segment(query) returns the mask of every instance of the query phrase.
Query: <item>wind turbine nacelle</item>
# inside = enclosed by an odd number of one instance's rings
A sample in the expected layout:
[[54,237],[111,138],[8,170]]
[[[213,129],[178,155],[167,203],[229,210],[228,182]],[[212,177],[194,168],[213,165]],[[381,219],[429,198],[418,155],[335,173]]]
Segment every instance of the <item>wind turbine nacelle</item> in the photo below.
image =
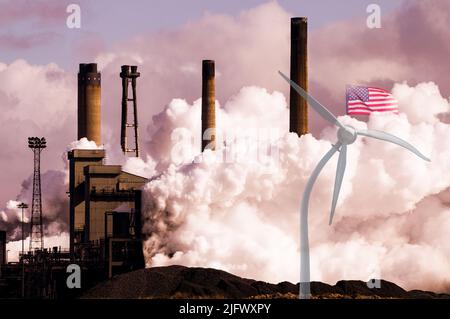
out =
[[348,145],[354,143],[357,137],[357,133],[356,129],[350,126],[346,126],[343,128],[341,127],[339,128],[337,133],[338,141],[344,145]]

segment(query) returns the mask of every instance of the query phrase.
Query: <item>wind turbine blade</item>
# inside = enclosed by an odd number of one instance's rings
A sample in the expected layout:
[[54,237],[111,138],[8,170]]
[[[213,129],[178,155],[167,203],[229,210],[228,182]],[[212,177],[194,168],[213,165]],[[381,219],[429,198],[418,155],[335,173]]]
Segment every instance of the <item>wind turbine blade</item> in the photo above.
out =
[[405,148],[417,155],[419,157],[427,161],[430,161],[430,159],[424,155],[412,145],[409,143],[400,138],[388,133],[382,131],[374,130],[358,130],[356,134],[371,137],[377,139],[387,141],[396,144]]
[[300,278],[299,299],[308,299],[310,296],[310,261],[309,246],[308,223],[308,211],[310,195],[314,184],[318,176],[325,165],[339,148],[342,145],[338,142],[326,153],[316,166],[306,184],[301,203],[300,230],[300,249],[301,261]]
[[343,144],[341,148],[338,160],[336,172],[335,182],[333,194],[332,204],[329,221],[329,225],[331,225],[335,211],[343,179],[346,167],[347,145]]
[[281,76],[290,84],[299,95],[303,97],[314,110],[323,118],[332,124],[336,125],[342,128],[344,128],[343,124],[340,123],[337,119],[329,110],[310,95],[293,81],[291,80],[285,75],[280,71],[278,71]]

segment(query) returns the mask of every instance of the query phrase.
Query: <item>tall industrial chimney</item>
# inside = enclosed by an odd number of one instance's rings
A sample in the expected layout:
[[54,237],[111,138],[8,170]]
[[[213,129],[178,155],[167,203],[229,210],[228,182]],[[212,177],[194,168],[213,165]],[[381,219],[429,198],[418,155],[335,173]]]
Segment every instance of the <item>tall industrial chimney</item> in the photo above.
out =
[[[290,68],[290,78],[307,92],[308,90],[307,54],[307,17],[296,17],[291,19],[291,45]],[[297,133],[300,136],[308,133],[308,109],[306,100],[301,97],[291,86],[290,88],[290,126],[289,131]]]
[[216,127],[215,122],[215,62],[212,60],[203,60],[202,63],[202,151],[206,148],[210,149],[215,150]]
[[97,63],[92,63],[88,64],[79,64],[78,85],[78,139],[85,137],[89,140],[95,141],[97,145],[101,145],[101,74],[97,70]]
[[86,136],[85,117],[85,105],[84,107],[85,101],[85,97],[84,81],[86,64],[82,63],[79,65],[78,82],[78,112],[77,116],[78,120],[77,123],[78,127],[77,131],[78,136],[77,138],[78,140]]

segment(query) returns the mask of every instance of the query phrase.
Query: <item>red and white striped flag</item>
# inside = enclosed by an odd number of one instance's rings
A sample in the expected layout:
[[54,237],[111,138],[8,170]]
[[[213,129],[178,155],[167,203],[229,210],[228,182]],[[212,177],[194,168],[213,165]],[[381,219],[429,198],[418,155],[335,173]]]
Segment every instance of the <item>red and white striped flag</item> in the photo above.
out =
[[372,87],[352,86],[348,86],[346,92],[346,109],[348,115],[366,115],[375,112],[393,112],[398,114],[398,102],[389,92],[379,88]]

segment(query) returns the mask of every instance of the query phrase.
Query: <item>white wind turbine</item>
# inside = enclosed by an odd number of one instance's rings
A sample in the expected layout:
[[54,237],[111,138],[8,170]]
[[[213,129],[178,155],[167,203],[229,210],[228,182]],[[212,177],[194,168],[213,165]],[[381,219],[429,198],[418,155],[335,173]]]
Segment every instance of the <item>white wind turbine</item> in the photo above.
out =
[[329,223],[331,225],[335,210],[346,166],[347,146],[355,142],[358,135],[369,137],[394,143],[407,149],[426,161],[431,161],[409,143],[395,136],[382,131],[374,130],[357,130],[350,126],[341,124],[336,117],[327,109],[289,78],[279,71],[279,73],[295,90],[298,94],[302,96],[317,113],[327,121],[334,125],[338,126],[337,137],[338,140],[324,156],[319,162],[313,171],[305,187],[303,194],[301,206],[300,227],[300,249],[301,259],[300,280],[299,299],[310,299],[310,261],[309,246],[308,223],[308,212],[309,200],[312,189],[315,182],[322,169],[325,165],[338,150],[340,152],[338,160]]

